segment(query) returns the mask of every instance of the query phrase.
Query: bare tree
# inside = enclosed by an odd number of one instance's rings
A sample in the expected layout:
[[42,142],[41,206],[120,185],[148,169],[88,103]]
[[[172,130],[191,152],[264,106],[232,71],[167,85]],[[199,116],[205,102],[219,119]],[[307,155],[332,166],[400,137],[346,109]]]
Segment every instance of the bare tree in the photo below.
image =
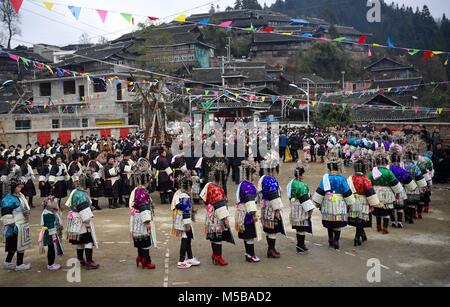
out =
[[79,44],[91,44],[91,40],[90,36],[86,33],[84,33],[80,36],[79,40]]
[[107,38],[103,36],[101,36],[98,40],[98,44],[107,44],[109,42]]
[[21,33],[20,25],[21,21],[20,16],[16,13],[11,5],[9,0],[0,0],[0,19],[1,23],[5,25],[7,29],[6,30],[6,34],[2,34],[6,37],[7,44],[7,48],[11,50],[11,42],[12,38],[16,35],[20,35]]

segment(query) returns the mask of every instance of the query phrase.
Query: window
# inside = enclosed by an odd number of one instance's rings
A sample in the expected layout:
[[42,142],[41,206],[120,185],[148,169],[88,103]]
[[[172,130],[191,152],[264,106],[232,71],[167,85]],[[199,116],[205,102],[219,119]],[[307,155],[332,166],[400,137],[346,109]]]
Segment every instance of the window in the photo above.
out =
[[84,128],[89,127],[89,122],[88,118],[83,118],[82,121],[82,127]]
[[62,124],[62,128],[75,128],[80,127],[80,120],[78,119],[63,119]]
[[47,82],[45,83],[40,83],[40,96],[51,96],[51,83]]
[[31,120],[16,120],[15,122],[15,126],[16,130],[27,130],[31,129]]
[[75,94],[76,94],[76,88],[74,79],[69,81],[64,81],[63,85],[64,95]]
[[60,120],[58,119],[52,119],[52,127],[53,129],[57,129],[60,128]]
[[104,79],[95,78],[93,79],[94,85],[94,92],[106,92],[107,90],[107,85]]

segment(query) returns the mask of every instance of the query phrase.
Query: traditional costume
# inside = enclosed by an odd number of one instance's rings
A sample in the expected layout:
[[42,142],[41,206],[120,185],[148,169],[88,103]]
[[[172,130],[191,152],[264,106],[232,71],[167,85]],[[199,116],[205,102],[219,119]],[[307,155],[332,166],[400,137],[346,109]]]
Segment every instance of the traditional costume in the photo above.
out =
[[350,207],[348,215],[348,224],[356,228],[356,231],[354,241],[354,246],[360,246],[364,242],[368,240],[364,228],[372,228],[372,218],[371,213],[374,207],[379,205],[379,200],[370,180],[365,175],[368,167],[367,162],[363,157],[359,157],[353,162],[355,174],[351,176],[347,179],[349,185],[355,198],[354,204]]
[[[206,207],[205,226],[206,238],[211,241],[212,253],[212,262],[217,265],[224,266],[229,264],[222,258],[222,241],[226,241],[230,243],[234,244],[234,240],[229,225],[228,218],[230,214],[227,208],[225,190],[217,183],[207,183],[200,193],[200,197],[204,202]],[[220,173],[215,173],[216,181],[217,182],[221,181],[219,179]]]
[[[99,264],[93,261],[93,247],[98,247],[93,220],[94,216],[91,209],[91,201],[86,190],[76,187],[69,196],[65,204],[70,210],[67,217],[68,218],[67,225],[67,237],[70,243],[77,246],[77,257],[81,265],[86,267],[87,270],[99,268]],[[84,252],[86,257],[86,262],[84,259]]]
[[133,171],[132,169],[135,163],[130,158],[130,152],[125,150],[124,155],[124,159],[119,163],[120,181],[120,187],[119,189],[121,197],[124,197],[125,201],[125,203],[129,203],[129,198],[131,193],[134,188],[132,183],[132,179]]
[[[10,180],[11,193],[7,194],[1,201],[0,207],[1,211],[1,219],[3,226],[3,231],[2,233],[5,240],[5,252],[7,252],[7,256],[4,265],[4,269],[14,269],[18,271],[29,270],[32,265],[23,263],[25,249],[26,250],[31,248],[31,241],[29,219],[30,209],[26,197],[20,192],[15,192],[18,186],[23,187],[23,184],[18,177],[15,177]],[[17,265],[12,264],[12,260],[17,251]]]
[[[258,262],[261,260],[255,255],[254,241],[258,236],[256,224],[258,219],[258,209],[256,204],[257,190],[253,183],[248,180],[244,180],[239,185],[236,192],[236,205],[235,228],[238,233],[238,237],[244,241],[245,247],[245,258],[247,262]],[[244,168],[250,172],[246,176],[247,179],[251,179],[256,173],[256,169],[255,165],[247,165],[249,166]]]
[[108,198],[108,206],[110,209],[114,209],[118,207],[119,189],[119,172],[118,168],[115,164],[114,160],[114,156],[108,154],[108,164],[104,168],[104,179],[105,177],[104,186],[104,196]]
[[342,175],[338,174],[340,167],[340,162],[337,148],[332,148],[327,159],[327,166],[330,172],[329,174],[325,174],[322,179],[319,186],[312,198],[313,201],[319,205],[322,215],[322,224],[328,231],[329,246],[339,250],[339,241],[342,228],[346,227],[348,222],[348,216],[347,207],[352,206],[355,202],[355,198],[349,186],[347,181]]
[[157,267],[151,261],[150,253],[149,249],[151,245],[156,245],[156,238],[155,240],[156,230],[153,222],[154,216],[154,210],[151,198],[148,192],[142,187],[137,187],[130,193],[129,206],[131,210],[130,225],[130,231],[133,238],[134,247],[138,249],[138,255],[136,259],[136,264],[138,267],[141,263],[143,269],[154,269]]
[[415,215],[418,219],[422,219],[422,212],[428,213],[431,200],[431,191],[433,183],[434,172],[432,160],[428,157],[424,155],[419,155],[416,164],[421,171],[423,176],[427,183],[427,187],[421,194],[419,204],[417,208],[417,212]]
[[270,258],[280,258],[280,254],[276,249],[276,236],[278,232],[286,235],[283,223],[282,212],[283,205],[281,198],[279,185],[277,179],[265,175],[259,180],[257,189],[259,196],[261,211],[261,221],[263,226],[263,230],[266,234],[266,238],[268,246],[267,257]]
[[[61,203],[61,199],[67,197],[67,185],[66,181],[69,181],[70,177],[68,174],[67,169],[65,164],[61,162],[60,164],[56,164],[51,167],[50,172],[49,178],[49,182],[52,187],[52,195],[59,200],[59,204]],[[55,158],[62,161],[62,157],[59,156]]]
[[88,183],[91,198],[93,207],[98,210],[101,210],[99,203],[99,198],[103,196],[103,187],[102,176],[104,167],[101,163],[97,161],[98,154],[96,152],[92,152],[91,156],[91,160],[87,163],[87,169],[89,170]]
[[51,186],[49,182],[50,171],[51,171],[52,166],[50,163],[46,164],[47,160],[45,159],[50,160],[49,156],[48,158],[44,158],[44,163],[40,166],[38,170],[39,178],[39,184],[40,194],[41,198],[45,198],[49,196],[51,193]]
[[34,208],[33,202],[33,198],[36,194],[36,191],[35,186],[33,181],[35,178],[31,165],[29,163],[29,156],[24,156],[24,158],[23,162],[21,166],[21,179],[24,185],[24,186],[20,192],[28,198],[28,203],[31,208]]
[[63,228],[62,224],[62,220],[58,212],[59,207],[58,200],[50,196],[43,201],[44,209],[41,215],[41,219],[40,223],[41,227],[41,233],[40,231],[38,242],[42,253],[45,253],[44,249],[47,245],[47,258],[48,262],[47,269],[51,271],[55,271],[60,269],[62,265],[54,263],[56,256],[62,256],[64,253],[62,239],[62,232]]
[[159,154],[153,161],[154,166],[157,171],[156,175],[157,181],[157,188],[160,193],[161,204],[165,204],[170,203],[173,195],[173,187],[172,176],[173,172],[170,166],[169,161],[164,154],[166,152],[162,148],[159,150]]
[[292,179],[287,187],[287,195],[290,202],[290,222],[293,228],[296,232],[297,242],[296,249],[298,253],[307,253],[308,249],[305,244],[305,239],[306,233],[312,234],[312,223],[311,216],[313,211],[316,207],[309,197],[311,197],[308,185],[302,181],[303,175],[305,172],[305,168],[301,166],[295,170],[293,181]]
[[174,195],[172,200],[171,207],[173,219],[172,234],[177,237],[181,237],[180,253],[179,260],[176,266],[181,269],[186,269],[200,264],[200,262],[193,256],[191,244],[194,235],[192,227],[193,215],[193,208],[189,193],[189,181],[186,177],[182,177],[179,182],[181,189],[177,190]]
[[[384,150],[384,146],[379,146],[374,154],[374,161],[376,166],[371,171],[368,176],[372,183],[380,201],[380,205],[375,207],[373,214],[376,218],[377,227],[377,231],[385,234],[389,233],[388,229],[391,212],[394,208],[394,203],[400,196],[403,190],[403,187],[396,177],[393,172],[386,168],[388,161],[387,155]],[[381,224],[383,219],[383,225]]]

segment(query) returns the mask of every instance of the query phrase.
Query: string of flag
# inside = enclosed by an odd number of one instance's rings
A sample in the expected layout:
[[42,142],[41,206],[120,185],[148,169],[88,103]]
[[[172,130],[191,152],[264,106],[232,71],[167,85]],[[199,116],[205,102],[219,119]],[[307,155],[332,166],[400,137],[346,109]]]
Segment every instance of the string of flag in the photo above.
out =
[[[268,27],[256,29],[252,25],[247,28],[233,27],[233,21],[224,21],[218,24],[211,23],[209,17],[196,22],[191,22],[187,20],[188,17],[186,13],[182,13],[174,19],[175,22],[193,24],[204,26],[218,27],[226,29],[228,31],[232,30],[245,31],[260,33],[269,33],[300,38],[309,40],[324,41],[355,45],[367,48],[368,56],[372,57],[372,48],[384,48],[401,50],[412,56],[423,54],[423,60],[426,61],[431,58],[438,56],[446,56],[444,65],[447,65],[450,57],[450,51],[445,51],[431,50],[416,48],[408,48],[396,46],[390,36],[388,36],[385,44],[375,43],[367,43],[367,35],[361,35],[357,41],[352,40],[344,36],[335,38],[321,37],[316,37],[310,33],[304,33],[298,36],[292,32],[281,32],[277,31],[272,27]],[[119,14],[128,22],[134,24],[134,16],[144,16],[151,21],[158,21],[159,17],[137,14],[133,14],[125,12],[120,12],[109,10],[69,5],[59,3],[50,1],[43,1],[29,0],[39,2],[50,11],[57,5],[62,5],[67,6],[75,19],[79,20],[82,9],[91,10],[95,10],[104,24],[109,13],[115,13]],[[11,5],[18,15],[24,0],[10,0]]]

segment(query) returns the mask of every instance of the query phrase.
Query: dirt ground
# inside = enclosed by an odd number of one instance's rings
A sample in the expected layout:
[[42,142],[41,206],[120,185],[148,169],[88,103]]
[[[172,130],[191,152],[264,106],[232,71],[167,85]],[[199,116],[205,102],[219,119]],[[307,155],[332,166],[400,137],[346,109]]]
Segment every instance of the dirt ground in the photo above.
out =
[[[71,283],[67,281],[68,268],[55,272],[46,271],[46,256],[38,254],[37,239],[41,208],[33,209],[31,219],[34,248],[25,253],[25,262],[33,264],[31,270],[26,272],[0,270],[0,286],[145,286],[172,287],[181,286],[194,287],[215,286],[258,287],[273,286],[277,287],[290,286],[450,286],[450,190],[445,186],[435,186],[432,197],[431,212],[413,225],[406,225],[405,229],[391,229],[390,235],[382,235],[370,228],[367,232],[369,241],[360,247],[353,247],[354,228],[348,227],[342,231],[340,252],[328,248],[326,229],[322,227],[320,213],[316,210],[313,216],[313,235],[307,235],[307,245],[310,249],[309,255],[297,255],[295,248],[295,232],[289,229],[288,237],[278,236],[277,248],[282,254],[281,259],[269,259],[265,257],[267,245],[264,239],[256,243],[256,252],[261,259],[261,263],[253,264],[244,261],[244,243],[235,236],[236,246],[224,243],[223,256],[230,264],[226,267],[212,266],[210,245],[203,232],[204,208],[199,205],[194,229],[196,238],[193,242],[194,255],[203,263],[198,267],[193,267],[187,270],[180,270],[175,266],[178,260],[180,239],[171,235],[171,213],[168,206],[159,204],[159,194],[151,195],[156,204],[156,223],[158,247],[151,247],[151,257],[157,268],[151,271],[137,268],[134,261],[136,254],[129,232],[129,209],[123,208],[112,210],[94,211],[96,232],[100,243],[99,248],[94,250],[94,259],[101,264],[100,269],[91,271],[81,270],[81,283]],[[286,185],[292,179],[295,163],[282,165],[279,178],[282,187],[285,207],[284,216],[287,222],[289,213],[285,195]],[[325,170],[324,164],[309,164],[305,180],[314,192]],[[369,283],[367,279],[367,260],[377,258],[381,263],[381,283]],[[65,255],[57,261],[63,265],[70,257],[76,257],[75,248],[65,241]],[[229,203],[233,221],[236,186],[229,181]],[[105,198],[100,204],[104,209],[107,205]],[[0,256],[5,257],[4,249],[2,244]],[[36,199],[36,205],[42,200]]]

